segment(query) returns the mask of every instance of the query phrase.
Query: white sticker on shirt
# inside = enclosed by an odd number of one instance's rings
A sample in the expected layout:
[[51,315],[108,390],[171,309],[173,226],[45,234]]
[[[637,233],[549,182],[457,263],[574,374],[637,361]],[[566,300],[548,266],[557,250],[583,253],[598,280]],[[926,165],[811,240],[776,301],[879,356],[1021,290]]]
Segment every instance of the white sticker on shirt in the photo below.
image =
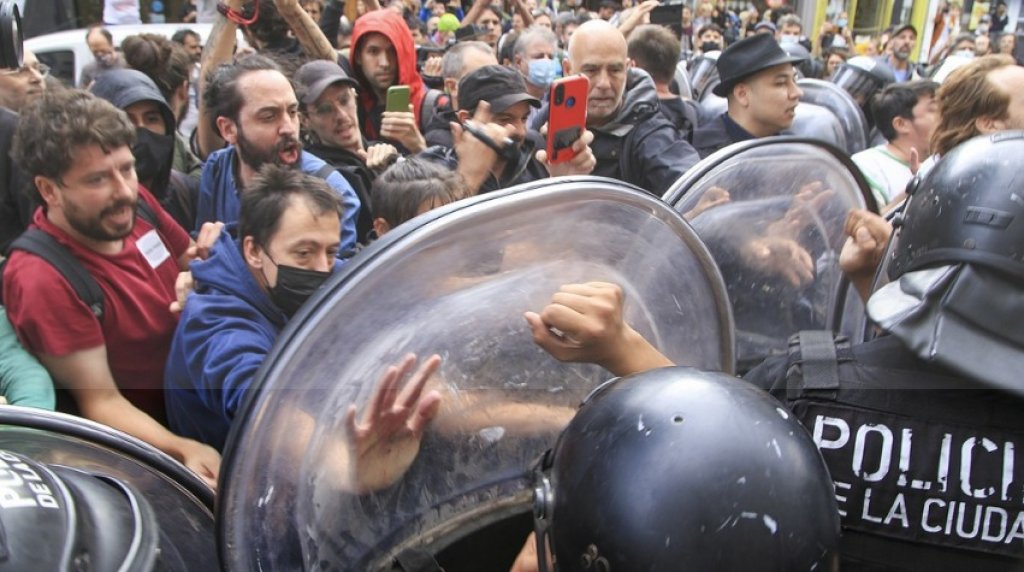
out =
[[136,241],[137,247],[152,268],[155,269],[171,256],[155,229],[146,233]]

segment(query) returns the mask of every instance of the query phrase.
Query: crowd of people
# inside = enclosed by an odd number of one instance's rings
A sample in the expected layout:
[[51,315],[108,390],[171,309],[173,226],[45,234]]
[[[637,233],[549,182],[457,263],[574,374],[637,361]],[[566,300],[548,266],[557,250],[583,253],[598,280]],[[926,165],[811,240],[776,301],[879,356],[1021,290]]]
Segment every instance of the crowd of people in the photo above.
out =
[[[945,173],[942,159],[973,138],[1024,128],[1024,69],[1018,63],[1003,1],[974,33],[960,32],[957,18],[937,21],[931,59],[925,66],[911,61],[921,39],[914,25],[896,25],[875,41],[857,45],[844,12],[810,36],[792,9],[731,13],[722,2],[683,7],[678,23],[649,23],[658,0],[626,6],[611,0],[588,6],[570,1],[556,9],[532,0],[511,0],[509,13],[490,1],[360,0],[349,14],[339,0],[260,0],[225,0],[206,42],[187,29],[170,38],[140,33],[115,46],[109,31],[98,23],[82,38],[95,56],[75,86],[62,85],[30,51],[19,68],[0,71],[0,245],[5,251],[0,320],[0,394],[11,404],[69,411],[135,436],[177,459],[215,488],[227,437],[260,367],[288,322],[327,279],[380,236],[430,210],[480,194],[557,176],[596,175],[627,182],[659,198],[697,162],[733,144],[789,133],[801,104],[800,78],[837,78],[842,70],[871,79],[871,90],[850,92],[875,133],[873,144],[850,157],[872,193],[869,209],[849,213],[841,266],[866,301],[894,226],[884,215],[903,208],[913,178]],[[622,321],[622,293],[615,285],[571,286],[541,312],[527,316],[535,342],[558,359],[595,362],[621,377],[672,364]],[[881,372],[901,368],[987,381],[988,373],[943,344],[953,357],[935,364],[905,322],[878,311],[895,335],[839,358],[864,360]],[[545,148],[551,86],[558,78],[577,75],[587,78],[586,121],[567,161],[554,161]],[[1010,297],[1020,288],[1017,250],[1005,255],[934,259],[957,268],[942,287],[976,286],[965,267],[995,267],[981,282]],[[792,392],[793,352],[752,371],[747,378],[802,411]],[[724,102],[724,111],[702,122],[701,102],[678,73],[702,60],[713,61],[716,77],[707,90]],[[1019,540],[1008,547],[933,544],[942,552],[995,564],[1022,554]],[[876,562],[890,547],[860,527],[843,558]],[[426,393],[405,411],[420,432],[437,410],[437,394]],[[972,211],[977,224],[1014,226],[998,213]],[[393,108],[390,87],[407,86],[408,107]],[[1012,514],[1004,537],[1024,539],[1024,524]],[[1020,433],[1017,421],[998,430],[1007,443]],[[991,359],[1020,362],[1020,345]],[[939,418],[947,403],[937,399],[927,409]],[[1013,329],[1017,308],[998,318]],[[993,421],[984,416],[972,425],[981,431]],[[1010,447],[1009,479],[1018,485]],[[913,537],[896,535],[891,542],[915,544]],[[529,556],[516,566],[535,570]],[[247,45],[235,45],[239,28]]]

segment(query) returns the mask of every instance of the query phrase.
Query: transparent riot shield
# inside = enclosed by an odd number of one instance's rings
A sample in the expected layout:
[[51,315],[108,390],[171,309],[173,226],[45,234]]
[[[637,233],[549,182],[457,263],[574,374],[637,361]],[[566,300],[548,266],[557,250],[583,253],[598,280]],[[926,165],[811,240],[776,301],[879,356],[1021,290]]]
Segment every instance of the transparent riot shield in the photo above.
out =
[[838,293],[841,273],[837,260],[845,239],[843,229],[848,212],[855,208],[867,208],[868,188],[861,174],[842,151],[817,141],[785,137],[774,137],[734,144],[700,161],[667,191],[663,199],[688,219],[714,256],[726,282],[736,323],[738,368],[744,372],[768,356],[786,352],[788,337],[802,330],[827,328],[846,299]]
[[[731,317],[723,282],[709,254],[690,227],[662,201],[616,180],[566,177],[457,202],[399,227],[352,260],[292,321],[260,371],[226,446],[219,509],[219,541],[227,570],[375,570],[388,566],[395,555],[417,548],[435,556],[448,571],[507,569],[531,527],[530,468],[570,419],[581,400],[609,374],[595,366],[559,363],[535,345],[522,313],[542,310],[562,284],[604,280],[620,284],[625,294],[624,319],[676,362],[725,371],[733,370]],[[442,364],[423,389],[440,395],[440,408],[405,465],[361,452],[356,419],[365,419],[382,371],[410,352],[422,357],[438,353]]]
[[798,80],[798,85],[803,93],[800,99],[802,103],[811,103],[828,109],[840,123],[845,143],[837,146],[844,149],[851,155],[867,148],[870,128],[862,110],[850,94],[839,86],[828,81],[807,78]]
[[692,93],[692,98],[698,101],[703,100],[705,94],[710,92],[713,87],[719,82],[720,77],[717,68],[717,59],[720,55],[720,51],[713,51],[695,57],[690,63],[689,70],[689,83]]
[[687,99],[693,99],[694,97],[689,75],[686,61],[679,61],[676,66],[674,77],[677,85],[680,97]]
[[[213,492],[196,476],[181,464],[146,443],[105,426],[78,417],[36,409],[11,406],[0,406],[0,449],[14,452],[51,466],[67,467],[104,478],[115,479],[131,485],[143,495],[155,512],[160,531],[156,569],[180,572],[210,569],[217,559],[213,510]],[[104,531],[95,531],[101,537]]]
[[839,121],[827,108],[811,103],[802,102],[795,108],[795,117],[793,123],[788,131],[791,135],[804,138],[817,140],[831,145],[846,151],[847,142]]

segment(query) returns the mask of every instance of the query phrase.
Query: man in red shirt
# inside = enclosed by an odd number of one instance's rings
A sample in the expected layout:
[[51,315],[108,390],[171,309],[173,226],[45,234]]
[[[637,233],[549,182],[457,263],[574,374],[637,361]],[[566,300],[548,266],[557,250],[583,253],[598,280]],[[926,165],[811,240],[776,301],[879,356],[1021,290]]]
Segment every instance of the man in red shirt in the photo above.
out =
[[[23,344],[34,353],[60,385],[69,391],[82,415],[140,438],[183,462],[213,485],[221,462],[214,449],[173,434],[164,427],[163,370],[177,318],[169,307],[176,300],[175,281],[196,252],[188,236],[137,181],[131,147],[136,130],[126,115],[104,100],[79,90],[47,94],[23,111],[13,146],[14,159],[32,179],[44,205],[35,212],[32,226],[43,231],[71,253],[96,282],[103,294],[104,310],[99,319],[54,266],[36,255],[18,249],[11,253],[3,277],[3,293],[10,320]],[[154,214],[155,226],[136,213],[143,200]]]

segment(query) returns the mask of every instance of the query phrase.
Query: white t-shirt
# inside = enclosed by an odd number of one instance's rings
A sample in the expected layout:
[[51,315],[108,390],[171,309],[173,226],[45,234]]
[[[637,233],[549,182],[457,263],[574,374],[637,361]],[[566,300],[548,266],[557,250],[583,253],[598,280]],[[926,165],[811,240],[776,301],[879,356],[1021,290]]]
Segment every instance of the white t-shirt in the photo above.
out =
[[103,19],[104,24],[109,25],[136,24],[141,24],[140,7],[139,0],[105,0],[104,6]]
[[905,190],[907,185],[913,177],[909,164],[896,157],[887,149],[887,145],[883,144],[854,154],[851,158],[864,175],[880,209]]

